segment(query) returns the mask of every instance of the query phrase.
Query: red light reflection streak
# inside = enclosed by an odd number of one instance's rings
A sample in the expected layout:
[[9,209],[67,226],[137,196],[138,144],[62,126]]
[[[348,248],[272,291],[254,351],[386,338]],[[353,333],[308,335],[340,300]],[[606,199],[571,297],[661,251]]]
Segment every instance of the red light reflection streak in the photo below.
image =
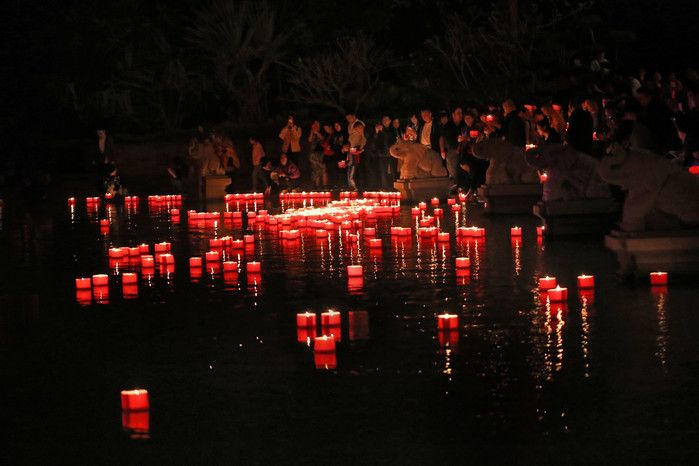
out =
[[589,371],[590,367],[589,356],[589,344],[590,326],[589,319],[588,300],[587,296],[581,296],[581,346],[584,362],[584,375],[586,378],[590,375]]
[[556,316],[557,320],[556,331],[556,360],[555,370],[560,371],[563,366],[563,358],[564,354],[563,343],[563,328],[565,324],[564,317],[564,313],[565,305],[558,307],[557,315]]
[[520,240],[514,238],[511,240],[512,244],[513,259],[515,276],[519,276],[522,268],[521,259]]
[[449,381],[452,381],[452,375],[453,369],[452,371],[451,356],[452,351],[451,348],[446,347],[444,351],[445,356],[443,374],[447,375]]
[[656,337],[656,348],[655,356],[659,358],[661,364],[664,370],[667,371],[667,360],[668,338],[669,331],[667,319],[666,302],[666,293],[662,291],[660,292],[653,292],[653,296],[655,301],[658,324],[658,333]]

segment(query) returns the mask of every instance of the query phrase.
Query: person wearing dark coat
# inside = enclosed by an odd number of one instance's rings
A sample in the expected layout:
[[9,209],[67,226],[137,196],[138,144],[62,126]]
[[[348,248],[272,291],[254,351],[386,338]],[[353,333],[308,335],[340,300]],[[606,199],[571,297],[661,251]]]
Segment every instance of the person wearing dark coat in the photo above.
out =
[[568,127],[565,139],[566,143],[578,151],[589,155],[593,153],[593,118],[589,113],[582,108],[582,104],[578,98],[572,98],[569,103],[569,114]]
[[526,130],[525,125],[519,115],[519,111],[512,100],[507,100],[502,104],[505,116],[502,125],[502,133],[503,137],[506,141],[519,147],[524,148],[526,144]]

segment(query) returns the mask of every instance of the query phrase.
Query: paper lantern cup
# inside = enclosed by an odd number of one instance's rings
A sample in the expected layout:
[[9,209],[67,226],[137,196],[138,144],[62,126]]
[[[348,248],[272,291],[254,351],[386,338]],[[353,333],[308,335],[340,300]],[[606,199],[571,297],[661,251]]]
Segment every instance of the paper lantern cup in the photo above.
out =
[[587,289],[594,288],[594,276],[588,275],[581,275],[577,277],[578,288],[583,289]]
[[542,290],[549,290],[555,288],[557,284],[556,279],[555,277],[551,277],[547,276],[545,277],[539,278],[539,289]]
[[567,301],[567,288],[558,286],[548,290],[548,298],[550,302],[562,302]]
[[471,267],[470,266],[470,259],[467,257],[457,257],[455,263],[457,269],[462,269]]
[[141,411],[149,409],[149,399],[147,390],[137,389],[135,390],[127,390],[121,391],[121,402],[123,411]]
[[651,273],[650,274],[650,284],[655,286],[660,285],[667,285],[667,272],[653,272]]
[[458,329],[458,315],[452,314],[443,314],[438,316],[438,329],[442,330],[451,329]]

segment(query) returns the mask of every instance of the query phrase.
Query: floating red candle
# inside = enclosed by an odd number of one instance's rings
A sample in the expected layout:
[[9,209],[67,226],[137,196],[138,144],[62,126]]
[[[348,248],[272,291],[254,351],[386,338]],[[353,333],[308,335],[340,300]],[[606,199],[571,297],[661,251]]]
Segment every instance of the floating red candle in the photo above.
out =
[[329,310],[326,312],[321,313],[321,325],[323,328],[328,327],[336,327],[341,325],[341,314],[333,310]]
[[223,269],[224,273],[227,272],[237,272],[238,270],[238,263],[234,261],[226,261],[224,262],[223,263]]
[[311,328],[316,329],[316,313],[304,312],[306,313],[297,313],[297,327],[302,328]]
[[147,390],[139,389],[133,390],[125,390],[121,391],[121,402],[123,411],[141,411],[149,409],[149,399]]
[[220,260],[220,253],[217,251],[209,251],[205,253],[205,257],[207,265],[211,263],[218,263]]
[[522,231],[521,227],[515,226],[511,228],[511,236],[520,236],[522,235]]
[[361,265],[348,265],[347,268],[347,273],[348,277],[362,277],[363,275],[363,270]]
[[107,286],[108,284],[108,275],[104,274],[96,274],[92,276],[92,283],[93,287],[102,286]]
[[457,269],[469,268],[470,266],[470,259],[467,257],[457,257],[456,260],[455,264]]
[[333,335],[323,335],[314,339],[314,351],[317,353],[334,353],[336,348],[336,341]]
[[666,285],[667,283],[667,272],[651,272],[650,275],[650,284],[653,285]]
[[382,246],[382,240],[379,238],[373,238],[369,240],[369,247],[372,248],[381,248]]
[[154,257],[151,255],[141,255],[141,265],[142,269],[150,269],[154,268],[155,263],[154,262]]
[[579,275],[577,278],[578,288],[585,289],[594,288],[594,276],[590,275],[586,275],[582,274],[584,275]]
[[449,329],[454,329],[458,328],[458,315],[445,313],[446,314],[438,315],[438,329],[442,330]]
[[247,262],[246,267],[246,269],[248,273],[259,274],[261,271],[261,262],[252,261],[251,262]]
[[92,286],[91,278],[76,278],[76,289],[79,290],[89,290]]
[[539,286],[540,290],[549,290],[555,288],[557,284],[556,282],[556,278],[554,277],[547,276],[545,277],[539,278]]
[[567,300],[567,288],[558,286],[548,290],[548,298],[550,302],[562,302]]

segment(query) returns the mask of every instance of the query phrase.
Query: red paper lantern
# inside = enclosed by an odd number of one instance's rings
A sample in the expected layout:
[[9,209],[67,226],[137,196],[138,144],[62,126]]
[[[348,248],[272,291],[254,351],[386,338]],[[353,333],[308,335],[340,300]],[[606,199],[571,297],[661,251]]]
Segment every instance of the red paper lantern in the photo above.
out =
[[650,273],[650,281],[651,285],[667,285],[667,272],[654,272]]
[[548,290],[548,298],[550,302],[562,302],[567,300],[567,288],[558,286]]
[[583,275],[585,274],[577,276],[577,280],[578,284],[578,288],[585,289],[594,288],[594,276],[588,275]]
[[470,259],[467,257],[457,257],[456,260],[455,264],[457,269],[468,268],[470,267]]
[[539,286],[540,290],[549,290],[555,288],[557,284],[556,282],[556,278],[547,276],[545,277],[539,278]]
[[458,329],[458,315],[445,313],[446,314],[438,315],[438,329],[442,330],[449,329]]
[[133,390],[125,390],[121,391],[121,395],[122,411],[141,411],[149,409],[149,399],[147,390],[139,389]]

